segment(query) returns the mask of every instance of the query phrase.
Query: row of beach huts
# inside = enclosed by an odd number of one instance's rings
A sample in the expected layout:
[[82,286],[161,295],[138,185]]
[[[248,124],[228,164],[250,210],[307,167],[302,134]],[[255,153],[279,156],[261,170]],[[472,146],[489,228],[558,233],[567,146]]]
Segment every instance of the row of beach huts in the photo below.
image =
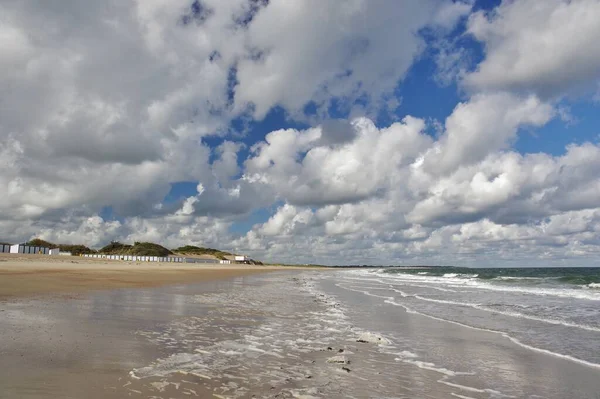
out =
[[35,246],[31,246],[22,244],[17,244],[13,245],[7,244],[0,244],[0,253],[23,254],[34,254],[57,255],[61,254],[59,248],[51,248]]
[[184,263],[186,258],[180,257],[167,257],[145,256],[123,255],[90,254],[84,254],[83,257],[90,258],[103,259],[114,260],[131,261],[154,262],[167,262]]
[[152,256],[119,255],[93,254],[84,254],[83,257],[89,258],[113,260],[129,261],[148,262],[156,262],[179,263],[232,263],[228,260],[221,260],[192,258],[175,256],[162,257]]

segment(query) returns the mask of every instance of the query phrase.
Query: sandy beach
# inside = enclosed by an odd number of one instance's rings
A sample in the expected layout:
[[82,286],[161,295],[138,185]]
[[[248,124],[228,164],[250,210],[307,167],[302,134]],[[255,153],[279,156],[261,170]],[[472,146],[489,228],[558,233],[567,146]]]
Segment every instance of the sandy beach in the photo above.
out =
[[52,257],[44,255],[0,254],[0,300],[19,297],[57,293],[79,293],[92,290],[141,287],[150,287],[173,284],[198,282],[259,273],[292,268],[280,266],[262,266],[239,264],[204,264],[137,262],[116,261],[78,257]]
[[[32,295],[16,294],[0,302],[0,398],[48,399],[53,398],[233,398],[370,398],[397,397],[443,399],[451,397],[478,399],[505,398],[596,399],[600,388],[599,369],[595,364],[597,330],[586,324],[587,329],[524,318],[462,307],[455,312],[456,295],[475,295],[474,288],[464,293],[451,284],[442,286],[434,277],[395,277],[367,270],[329,271],[229,266],[178,266],[168,273],[156,265],[133,265],[87,261],[75,264],[59,259],[54,265],[36,260],[7,260],[1,270],[12,277],[2,278],[5,294],[13,284],[24,286]],[[580,308],[594,303],[590,298],[576,301]],[[570,298],[556,297],[553,302],[575,303]],[[493,297],[495,291],[483,290],[483,298]],[[529,294],[522,299],[533,305],[536,299]],[[22,282],[28,276],[37,283],[32,286]],[[580,354],[577,350],[584,344],[588,349]]]
[[[134,368],[146,366],[162,356],[167,349],[150,341],[144,336],[146,330],[159,330],[181,319],[204,317],[210,308],[196,301],[198,295],[212,296],[219,292],[233,292],[247,285],[251,277],[279,272],[285,275],[301,271],[292,267],[243,265],[151,263],[98,260],[75,257],[53,257],[33,255],[5,255],[0,256],[0,398],[65,398],[148,397],[160,392],[145,379],[141,382],[129,375]],[[191,392],[208,393],[221,386],[221,381],[208,387],[201,385],[173,393],[173,397],[187,397]],[[222,337],[225,333],[222,321],[212,318],[202,327],[211,329],[213,338]],[[187,380],[201,381],[196,377],[190,376]]]

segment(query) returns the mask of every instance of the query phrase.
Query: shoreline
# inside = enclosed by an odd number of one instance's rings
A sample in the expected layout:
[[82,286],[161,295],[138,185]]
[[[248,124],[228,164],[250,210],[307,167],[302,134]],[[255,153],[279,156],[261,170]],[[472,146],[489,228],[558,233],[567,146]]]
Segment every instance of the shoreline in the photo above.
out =
[[137,262],[97,259],[81,257],[51,257],[46,255],[0,254],[0,301],[51,294],[78,294],[90,291],[124,288],[132,288],[155,287],[175,284],[194,283],[232,277],[238,277],[271,271],[292,270],[301,270],[301,267],[222,264],[162,263],[156,262]]

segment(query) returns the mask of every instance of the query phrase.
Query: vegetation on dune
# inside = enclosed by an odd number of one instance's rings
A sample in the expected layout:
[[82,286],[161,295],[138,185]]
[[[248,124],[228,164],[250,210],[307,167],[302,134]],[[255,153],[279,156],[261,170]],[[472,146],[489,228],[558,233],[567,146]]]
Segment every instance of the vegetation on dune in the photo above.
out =
[[[136,242],[132,245],[122,243],[117,241],[113,241],[99,250],[94,250],[84,245],[58,244],[53,243],[37,238],[35,238],[26,243],[26,245],[53,248],[58,248],[64,252],[69,252],[73,255],[78,256],[84,254],[89,254],[124,255],[149,256],[166,257],[175,253],[183,255],[206,255],[215,257],[216,259],[225,260],[227,256],[232,256],[232,253],[212,248],[208,248],[189,245],[184,246],[170,250],[158,244],[147,242]],[[247,262],[253,264],[262,265],[261,261],[252,261]]]
[[38,238],[35,238],[26,243],[24,244],[26,245],[33,246],[46,247],[51,248],[55,248],[59,247],[55,244]]
[[169,255],[173,254],[173,252],[166,248],[158,244],[147,242],[135,242],[132,248],[130,253],[131,255],[146,256],[154,256],[165,257]]
[[173,250],[173,251],[182,253],[184,252],[192,254],[192,253],[199,254],[206,254],[213,255],[217,254],[228,255],[232,255],[231,253],[224,251],[222,251],[217,249],[201,247],[189,245],[188,245],[174,249]]
[[42,238],[34,238],[34,239],[25,243],[25,245],[28,245],[34,247],[59,248],[58,247],[58,245],[41,239]]
[[136,242],[132,245],[124,244],[119,242],[114,241],[97,251],[102,254],[119,255],[151,256],[164,257],[172,254],[172,251],[158,244],[147,242]]
[[225,256],[232,255],[231,253],[212,248],[197,247],[193,245],[187,245],[174,249],[173,252],[184,255],[209,255],[213,256],[218,259],[225,259]]
[[[196,255],[200,256],[205,255],[212,256],[216,258],[221,260],[225,260],[227,256],[233,256],[234,254],[216,249],[212,248],[200,247],[191,245],[188,245],[173,249],[174,253],[185,255]],[[263,265],[263,263],[259,261],[254,260],[250,260],[245,263],[257,265]]]
[[115,241],[111,241],[111,243],[103,247],[99,250],[98,249],[98,253],[103,254],[108,254],[112,255],[121,254],[125,254],[129,252],[133,246],[131,245],[125,244]]
[[78,244],[79,245],[59,244],[58,247],[62,252],[70,252],[72,255],[77,256],[84,254],[91,254],[96,253],[96,251],[86,246]]
[[194,246],[190,245],[185,246],[174,249],[173,248],[173,252],[181,254],[190,255],[208,255],[216,257],[218,259],[224,260],[226,256],[231,255],[231,253],[211,248],[207,248]]
[[33,246],[52,248],[59,248],[61,252],[69,252],[73,255],[78,256],[82,254],[91,254],[97,252],[84,245],[62,244],[57,244],[53,243],[37,238],[35,238],[26,243],[26,245]]

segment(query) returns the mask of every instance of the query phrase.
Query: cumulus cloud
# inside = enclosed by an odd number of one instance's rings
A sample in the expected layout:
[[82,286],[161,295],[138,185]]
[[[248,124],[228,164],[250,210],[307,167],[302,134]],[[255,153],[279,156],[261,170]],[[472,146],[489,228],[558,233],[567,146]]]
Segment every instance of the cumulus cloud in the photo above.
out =
[[[440,2],[428,0],[412,0],[394,4],[388,1],[361,1],[354,0],[345,2],[319,1],[298,2],[274,1],[257,14],[248,29],[247,45],[255,51],[255,56],[241,59],[237,66],[238,83],[235,100],[238,109],[243,109],[249,103],[253,103],[255,116],[260,120],[273,105],[280,105],[292,112],[301,111],[306,102],[313,101],[320,109],[329,107],[332,96],[341,99],[348,107],[357,99],[365,96],[376,103],[386,94],[391,92],[423,48],[423,42],[416,33],[430,22],[435,8]],[[448,16],[439,16],[440,21],[447,25],[456,21],[454,7],[446,6]]]
[[470,16],[467,31],[484,44],[486,56],[473,73],[464,78],[466,85],[477,90],[503,90],[532,91],[546,98],[558,96],[575,89],[586,89],[589,82],[600,78],[600,50],[595,40],[600,34],[600,3],[596,0],[550,0],[541,2],[533,0],[503,1],[501,5],[490,12],[479,11]]
[[0,108],[0,130],[4,168],[0,177],[9,194],[1,211],[26,218],[43,216],[47,212],[85,205],[97,210],[109,204],[128,216],[150,209],[164,197],[173,181],[203,181],[208,188],[236,189],[228,180],[236,175],[236,144],[227,144],[216,150],[220,155],[214,166],[209,166],[210,150],[197,142],[207,135],[226,134],[231,119],[248,112],[258,120],[277,104],[297,115],[310,100],[326,106],[335,98],[347,101],[368,95],[373,103],[396,86],[424,44],[416,32],[432,20],[430,14],[438,0],[408,1],[399,6],[385,1],[376,6],[366,1],[290,3],[285,1],[156,1],[107,1],[84,6],[76,2],[40,5],[30,1],[6,1],[0,7],[0,90],[4,94]]
[[[600,169],[600,146],[590,143],[569,146],[564,155],[534,154],[522,155],[513,151],[501,151],[493,144],[478,157],[462,162],[453,169],[427,167],[431,153],[436,163],[458,149],[446,144],[447,130],[436,142],[426,133],[424,120],[409,119],[380,130],[374,127],[369,120],[359,119],[354,122],[355,139],[341,147],[330,147],[319,144],[320,129],[313,129],[301,132],[277,132],[258,147],[260,152],[248,161],[247,169],[252,170],[253,165],[263,165],[259,181],[281,194],[286,202],[270,219],[236,241],[236,245],[249,250],[260,250],[272,257],[286,257],[283,242],[291,241],[297,246],[303,246],[307,237],[316,238],[309,245],[344,251],[344,259],[372,259],[401,258],[406,255],[427,257],[455,253],[473,256],[497,242],[501,244],[505,252],[495,254],[501,257],[511,257],[522,244],[535,245],[554,254],[573,239],[587,241],[587,256],[598,242],[590,236],[597,226],[600,181],[593,171]],[[586,214],[585,230],[581,221],[575,229],[553,230],[560,219]],[[360,172],[353,170],[346,177],[333,162],[340,159],[341,166],[361,165]],[[344,200],[339,202],[334,181],[352,179],[340,185],[346,189]],[[312,167],[312,153],[328,155],[318,159],[321,168]],[[326,186],[314,185],[314,193],[307,186],[306,181],[327,182]],[[517,103],[530,117],[532,113],[527,101]],[[288,163],[283,165],[273,156],[281,154]],[[522,256],[535,256],[536,250],[529,248]],[[479,128],[478,136],[484,135],[487,127],[483,123]],[[367,247],[352,256],[352,250],[357,247]],[[449,119],[462,112],[460,104]],[[370,193],[357,191],[358,184]],[[470,141],[464,140],[463,145],[469,149]],[[515,134],[512,126],[506,134]],[[478,243],[471,243],[464,237],[469,237]],[[369,175],[370,167],[378,172]],[[531,119],[525,118],[519,123],[526,123]],[[297,199],[312,201],[305,204]]]
[[321,144],[327,135],[322,127],[301,131],[278,131],[267,134],[266,141],[254,146],[254,155],[246,161],[246,180],[257,182],[273,187],[282,198],[293,204],[308,205],[322,205],[340,203],[356,202],[378,194],[379,190],[385,190],[393,173],[401,165],[410,165],[432,140],[420,132],[424,129],[424,121],[410,117],[383,130],[377,129],[371,120],[364,118],[357,119],[348,128],[352,131],[348,135],[355,138],[351,141],[337,146]]
[[445,2],[438,7],[434,18],[434,27],[440,27],[444,29],[453,29],[459,21],[462,18],[469,15],[473,6],[474,2],[473,0],[465,0],[461,1]]
[[[477,157],[455,165],[454,169],[430,167],[430,156],[437,162],[460,149],[446,143],[455,126],[447,121],[446,128],[436,141],[427,132],[427,124],[421,119],[409,117],[386,128],[377,128],[369,119],[359,118],[344,127],[351,129],[350,139],[338,144],[325,140],[327,124],[304,130],[283,130],[272,132],[255,145],[241,170],[235,160],[241,146],[227,141],[215,149],[213,169],[198,186],[196,195],[186,198],[179,207],[159,216],[125,218],[124,222],[104,221],[97,217],[73,217],[47,224],[38,224],[36,233],[46,238],[71,240],[83,236],[92,243],[100,243],[109,237],[127,240],[156,240],[177,246],[190,241],[219,244],[270,259],[293,261],[340,263],[360,263],[365,257],[374,262],[420,258],[439,263],[446,257],[470,263],[484,253],[492,259],[516,261],[515,250],[522,256],[544,257],[560,252],[577,240],[577,247],[569,248],[569,256],[589,256],[597,244],[593,236],[598,225],[600,185],[596,172],[600,167],[600,147],[592,143],[569,146],[564,155],[532,154],[522,155],[512,151],[497,151],[504,147],[493,144]],[[241,206],[240,213],[271,202],[275,199],[284,202],[267,221],[259,224],[242,237],[236,238],[228,231],[236,206]],[[499,120],[510,120],[508,138],[520,124],[527,123],[532,119],[505,116]],[[524,99],[503,108],[508,113],[515,104],[531,112],[529,101]],[[485,134],[487,124],[474,124],[480,131],[469,131],[474,137]],[[463,104],[459,104],[448,120],[461,118]],[[228,179],[230,187],[219,186],[218,174]],[[559,228],[561,220],[573,220],[569,227]],[[469,140],[463,140],[463,146],[471,146]],[[529,245],[536,245],[541,251],[534,251]],[[344,252],[343,261],[335,255]],[[526,252],[521,247],[528,242]]]
[[599,195],[597,178],[591,172],[600,166],[595,158],[598,154],[599,146],[588,143],[579,146],[570,146],[564,155],[556,157],[545,154],[535,154],[521,155],[515,152],[493,153],[477,164],[462,167],[452,174],[438,180],[430,187],[428,196],[417,204],[408,216],[414,223],[430,223],[437,220],[447,222],[463,222],[484,217],[503,223],[524,223],[567,211],[595,208]]
[[[561,154],[519,153],[511,147],[524,129],[538,129],[556,118],[571,120],[567,100],[556,101],[584,87],[599,87],[600,54],[593,40],[598,36],[600,4],[595,0],[504,1],[492,11],[471,13],[473,1],[410,0],[401,2],[360,0],[291,2],[282,0],[166,0],[45,3],[9,0],[0,5],[0,184],[5,190],[0,199],[0,239],[14,241],[38,236],[50,240],[101,246],[112,239],[160,241],[169,247],[193,243],[251,254],[264,260],[327,263],[489,263],[590,261],[599,248],[600,214],[600,146],[592,141],[568,145]],[[403,109],[396,90],[417,58],[432,56],[440,71],[437,81],[449,86],[457,78],[468,90],[443,123],[408,115],[382,127],[374,116]],[[275,107],[280,107],[287,118],[311,124],[307,129],[274,129],[263,137],[231,135],[234,120],[260,121]],[[468,50],[459,47],[463,33],[468,33],[484,46],[484,59],[472,66]],[[164,199],[179,182],[194,183],[196,192],[168,201]],[[257,209],[270,214],[245,233],[233,233]],[[115,214],[104,219],[98,215],[109,206]],[[466,32],[451,33],[466,20]]]
[[541,126],[548,122],[554,114],[553,106],[542,102],[536,96],[521,97],[505,93],[488,94],[476,95],[467,102],[458,104],[451,115],[446,120],[444,134],[436,147],[426,156],[426,164],[428,168],[449,172],[453,171],[457,166],[478,161],[491,152],[508,147],[516,136],[518,129],[524,126]]

